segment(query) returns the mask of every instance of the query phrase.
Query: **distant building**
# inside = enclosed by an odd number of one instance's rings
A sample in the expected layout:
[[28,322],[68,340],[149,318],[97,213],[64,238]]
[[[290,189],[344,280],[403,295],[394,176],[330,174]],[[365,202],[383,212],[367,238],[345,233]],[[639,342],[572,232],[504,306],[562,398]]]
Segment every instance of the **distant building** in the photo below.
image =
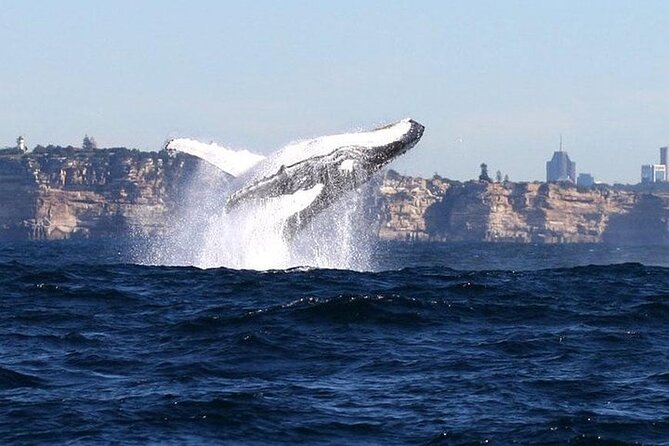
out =
[[656,164],[652,165],[643,165],[641,171],[641,183],[648,183],[663,182],[667,181],[667,166],[662,164]]
[[22,152],[26,152],[27,151],[27,147],[25,143],[25,140],[23,136],[19,136],[17,139],[17,144],[16,148]]
[[557,182],[568,181],[576,184],[576,163],[571,161],[567,153],[562,150],[562,136],[560,139],[560,147],[559,151],[554,152],[552,159],[546,163],[547,178],[547,182]]
[[580,173],[578,176],[576,184],[580,187],[590,187],[594,185],[595,184],[595,180],[593,176],[589,173]]
[[641,182],[646,183],[665,182],[669,181],[669,170],[668,147],[660,147],[660,164],[654,164],[642,165],[641,170]]

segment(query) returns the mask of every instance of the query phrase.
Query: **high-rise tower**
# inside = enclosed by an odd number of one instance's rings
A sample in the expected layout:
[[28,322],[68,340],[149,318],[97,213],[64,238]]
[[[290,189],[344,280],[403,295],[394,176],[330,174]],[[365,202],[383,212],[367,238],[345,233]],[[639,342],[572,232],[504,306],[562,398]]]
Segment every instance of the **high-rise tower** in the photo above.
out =
[[571,161],[567,153],[563,151],[562,142],[562,136],[560,136],[560,142],[559,151],[554,152],[552,159],[546,163],[547,182],[568,181],[576,184],[576,163]]
[[660,164],[652,164],[642,165],[641,176],[641,183],[669,182],[669,165],[668,152],[669,148],[666,146],[664,147],[660,147]]

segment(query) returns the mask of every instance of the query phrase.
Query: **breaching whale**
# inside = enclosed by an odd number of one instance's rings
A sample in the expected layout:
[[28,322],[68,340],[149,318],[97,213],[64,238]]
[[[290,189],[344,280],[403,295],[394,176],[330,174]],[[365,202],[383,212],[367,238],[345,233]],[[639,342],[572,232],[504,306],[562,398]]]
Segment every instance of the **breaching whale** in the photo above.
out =
[[239,208],[270,200],[278,200],[282,215],[285,220],[284,233],[287,238],[291,238],[315,216],[326,209],[345,193],[358,187],[370,180],[373,175],[390,162],[416,145],[423,135],[424,127],[412,119],[405,119],[396,123],[369,131],[321,137],[289,145],[267,157],[244,150],[235,151],[213,144],[207,144],[186,138],[171,139],[166,145],[166,149],[190,154],[211,163],[232,177],[232,193],[228,196],[225,207],[227,212],[232,212]]

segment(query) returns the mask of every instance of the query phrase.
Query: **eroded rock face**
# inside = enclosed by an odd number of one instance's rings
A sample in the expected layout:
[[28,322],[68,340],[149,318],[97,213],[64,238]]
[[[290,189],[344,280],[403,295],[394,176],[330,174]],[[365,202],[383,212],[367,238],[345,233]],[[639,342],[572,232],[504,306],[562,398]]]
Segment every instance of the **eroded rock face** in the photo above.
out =
[[476,241],[542,243],[597,243],[602,242],[638,244],[669,244],[669,187],[656,185],[652,188],[630,187],[602,187],[582,189],[567,184],[524,183],[452,182],[436,177],[430,180],[393,175],[386,178],[380,190],[380,225],[379,236],[384,239],[405,240]]
[[441,201],[453,183],[436,176],[430,180],[416,177],[400,176],[391,171],[380,184],[376,201],[379,228],[378,232],[380,239],[393,240],[427,240],[433,238],[431,234],[432,230],[428,226],[428,220],[425,215],[428,210]]
[[163,231],[172,207],[178,202],[180,187],[200,161],[186,156],[171,157],[165,152],[142,152],[123,148],[87,151],[71,148],[47,148],[25,155],[0,152],[0,237],[18,239],[53,239],[123,235],[128,233],[147,234]]
[[[430,179],[402,176],[390,170],[385,176],[374,181],[367,211],[377,221],[379,238],[389,240],[417,240],[523,242],[527,243],[600,242],[658,245],[669,245],[669,185],[650,188],[599,186],[588,190],[562,184],[522,183],[455,182],[436,176]],[[191,180],[206,172],[208,189],[225,183],[224,174],[187,155],[170,156],[167,152],[142,152],[123,148],[85,151],[81,149],[51,147],[38,149],[28,154],[0,150],[0,239],[59,239],[64,238],[163,234],[178,225],[174,219],[177,209],[186,201],[198,200],[198,189]]]

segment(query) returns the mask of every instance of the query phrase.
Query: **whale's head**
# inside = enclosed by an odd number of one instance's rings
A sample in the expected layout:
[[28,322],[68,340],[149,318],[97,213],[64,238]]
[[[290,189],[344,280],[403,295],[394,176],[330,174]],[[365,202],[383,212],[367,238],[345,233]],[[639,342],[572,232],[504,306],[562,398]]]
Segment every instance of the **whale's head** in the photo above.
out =
[[333,164],[337,165],[344,175],[345,180],[352,187],[356,187],[360,184],[365,182],[373,175],[396,158],[405,153],[418,143],[424,133],[424,126],[411,119],[405,119],[395,123],[367,131],[322,137],[296,146],[304,153],[313,147],[317,147],[324,159],[328,159]]
[[366,168],[371,171],[377,171],[416,145],[421,138],[424,132],[424,126],[411,119],[404,119],[402,121],[360,134],[368,138],[367,144],[364,144],[363,159]]
[[424,126],[413,120],[408,118],[397,122],[370,130],[325,136],[293,143],[288,145],[268,158],[259,169],[255,172],[255,176],[265,177],[273,175],[283,167],[290,167],[304,162],[312,163],[318,160],[335,164],[343,159],[342,170],[346,171],[352,168],[365,171],[370,174],[377,171],[416,145],[424,133]]

